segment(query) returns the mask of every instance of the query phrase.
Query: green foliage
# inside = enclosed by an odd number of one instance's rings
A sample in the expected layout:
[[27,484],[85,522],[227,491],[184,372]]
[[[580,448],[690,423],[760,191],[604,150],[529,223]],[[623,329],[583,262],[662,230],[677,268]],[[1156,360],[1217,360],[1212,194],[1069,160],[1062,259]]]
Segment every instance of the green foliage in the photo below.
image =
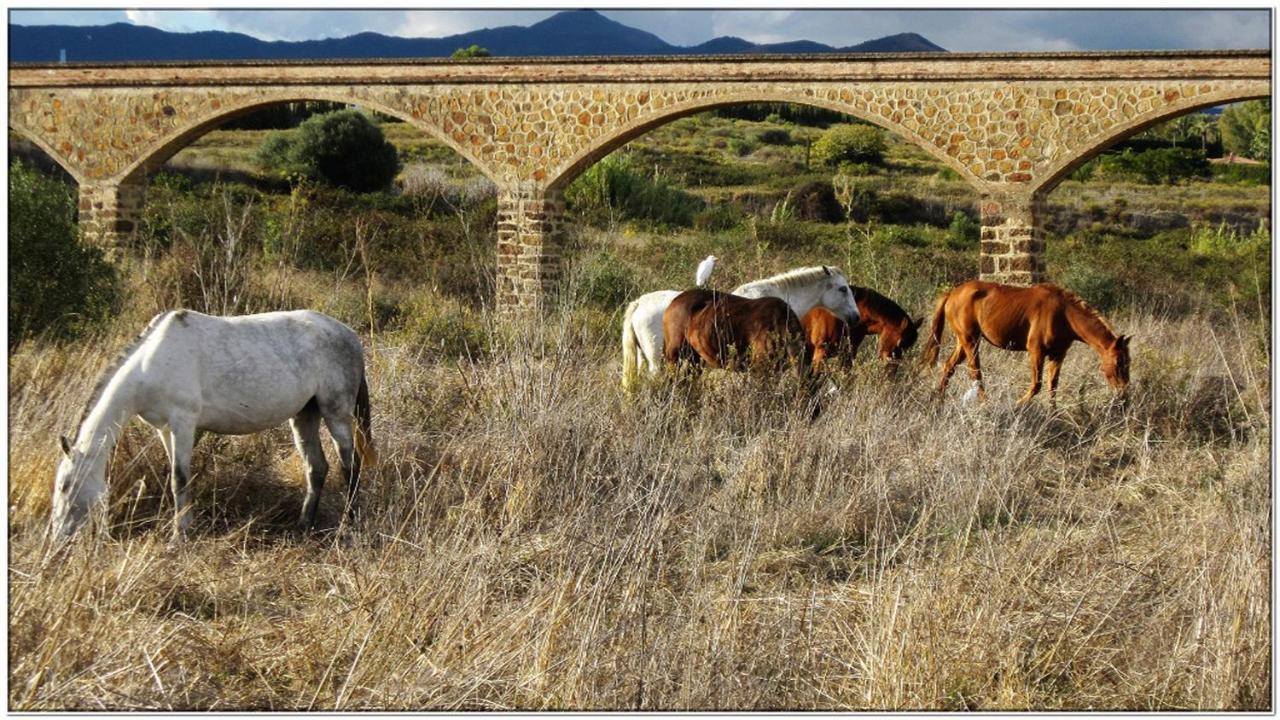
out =
[[1271,181],[1269,164],[1252,165],[1236,164],[1219,164],[1210,166],[1214,182],[1246,186],[1258,186],[1269,185]]
[[952,216],[952,220],[947,230],[946,241],[947,246],[957,250],[962,250],[975,247],[978,241],[980,233],[980,223],[972,218],[968,214],[957,210]]
[[[1269,100],[1254,100],[1228,106],[1219,117],[1218,127],[1222,140],[1224,150],[1234,154],[1260,160],[1270,160],[1270,145],[1269,132],[1271,121]],[[1255,140],[1260,133],[1266,133],[1264,138]]]
[[1101,312],[1109,312],[1119,306],[1123,296],[1123,283],[1112,273],[1086,261],[1073,260],[1058,276],[1059,283],[1084,298]]
[[595,164],[570,184],[565,191],[566,204],[581,218],[597,226],[615,223],[623,219],[659,226],[689,226],[703,205],[700,199],[675,187],[658,173],[651,176],[641,171],[628,154],[614,153]]
[[706,232],[715,232],[735,228],[741,224],[745,215],[738,205],[726,202],[709,205],[694,216],[693,226],[696,230]]
[[1232,257],[1249,255],[1260,249],[1268,248],[1270,244],[1270,233],[1261,224],[1250,233],[1243,233],[1238,229],[1223,222],[1214,227],[1200,226],[1192,229],[1188,249],[1194,254],[1202,256]]
[[46,331],[66,337],[74,336],[108,317],[118,301],[120,292],[116,274],[99,249],[81,242],[76,222],[76,194],[71,188],[15,160],[10,166],[9,185],[9,348],[15,347],[23,338]]
[[631,271],[617,256],[607,250],[593,254],[574,269],[573,276],[575,295],[581,301],[599,308],[610,310],[623,306],[631,299],[640,293],[640,288]]
[[465,48],[458,48],[449,56],[454,59],[478,58],[491,57],[491,52],[487,49],[475,44]]
[[720,108],[712,112],[719,117],[776,123],[788,122],[811,127],[826,127],[831,124],[852,122],[853,118],[842,113],[824,108],[794,103],[750,103]]
[[790,131],[785,128],[765,128],[756,132],[754,136],[755,141],[761,144],[768,145],[786,145],[791,144],[792,140]]
[[345,110],[311,117],[302,123],[296,131],[271,133],[263,142],[257,154],[260,165],[285,177],[298,176],[355,192],[373,192],[388,188],[400,167],[395,147],[385,139],[380,128],[359,110]]
[[739,157],[744,157],[750,154],[756,150],[758,146],[756,142],[750,139],[742,138],[730,138],[727,142],[728,149],[735,155]]
[[1158,148],[1134,153],[1127,149],[1121,153],[1101,156],[1097,159],[1096,174],[1109,179],[1154,184],[1174,184],[1180,181],[1210,176],[1209,164],[1202,151],[1185,148]]
[[882,162],[885,145],[884,133],[877,128],[866,125],[838,125],[828,130],[813,146],[813,158],[823,164],[835,167],[847,162],[856,163],[871,163],[878,164]]

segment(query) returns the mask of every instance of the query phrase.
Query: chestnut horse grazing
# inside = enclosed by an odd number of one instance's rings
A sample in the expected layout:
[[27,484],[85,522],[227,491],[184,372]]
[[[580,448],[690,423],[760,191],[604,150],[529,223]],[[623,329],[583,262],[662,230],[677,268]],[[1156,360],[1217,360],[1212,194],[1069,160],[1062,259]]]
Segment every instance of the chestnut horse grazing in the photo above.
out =
[[861,320],[851,326],[822,306],[816,306],[800,319],[813,354],[812,364],[816,370],[828,356],[846,353],[850,360],[855,357],[861,343],[867,334],[879,336],[878,356],[883,362],[892,366],[915,344],[923,317],[912,320],[906,312],[892,300],[868,288],[854,287],[853,292]]
[[778,367],[786,358],[795,363],[801,372],[807,371],[809,365],[802,326],[786,301],[775,297],[753,299],[711,290],[690,289],[675,297],[664,314],[664,354],[668,363],[674,364],[685,358],[684,347],[690,348],[707,365],[714,368],[741,368],[744,361],[749,359],[752,368]]
[[1032,377],[1031,386],[1019,402],[1029,401],[1040,390],[1042,365],[1049,364],[1049,399],[1053,402],[1061,364],[1072,342],[1079,341],[1089,345],[1101,358],[1103,375],[1115,389],[1123,391],[1129,381],[1129,358],[1128,337],[1117,336],[1104,319],[1082,299],[1068,290],[1051,284],[1041,284],[1029,287],[1013,286],[971,280],[956,287],[938,299],[924,353],[924,362],[930,365],[936,363],[945,319],[957,338],[957,347],[944,365],[939,391],[943,391],[963,354],[968,364],[971,378],[977,383],[979,397],[985,397],[979,359],[979,337],[999,348],[1029,352]]

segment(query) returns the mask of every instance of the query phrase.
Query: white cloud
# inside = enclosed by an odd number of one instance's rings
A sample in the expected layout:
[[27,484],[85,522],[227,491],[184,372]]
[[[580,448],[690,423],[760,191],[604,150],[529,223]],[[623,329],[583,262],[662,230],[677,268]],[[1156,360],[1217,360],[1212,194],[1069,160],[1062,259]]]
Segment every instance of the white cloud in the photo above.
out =
[[218,19],[215,11],[169,11],[132,9],[124,11],[128,21],[134,24],[153,27],[172,32],[191,32],[218,29]]

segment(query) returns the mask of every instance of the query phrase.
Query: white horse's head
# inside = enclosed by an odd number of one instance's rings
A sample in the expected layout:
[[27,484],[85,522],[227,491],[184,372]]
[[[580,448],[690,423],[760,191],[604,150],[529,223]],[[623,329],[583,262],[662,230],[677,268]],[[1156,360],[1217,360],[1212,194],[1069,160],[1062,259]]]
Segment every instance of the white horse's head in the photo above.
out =
[[65,437],[61,440],[63,457],[56,472],[52,496],[50,531],[57,537],[64,538],[73,534],[83,523],[93,506],[106,490],[106,451],[88,452],[69,443]]
[[815,306],[821,305],[852,326],[860,322],[860,316],[853,291],[844,275],[839,269],[826,266],[815,266],[795,269],[774,276],[742,285],[733,290],[733,294],[748,298],[777,297],[785,300],[798,317],[802,317]]
[[820,283],[821,295],[815,305],[822,305],[852,326],[860,323],[860,316],[853,290],[844,274],[838,269],[822,266],[826,279]]

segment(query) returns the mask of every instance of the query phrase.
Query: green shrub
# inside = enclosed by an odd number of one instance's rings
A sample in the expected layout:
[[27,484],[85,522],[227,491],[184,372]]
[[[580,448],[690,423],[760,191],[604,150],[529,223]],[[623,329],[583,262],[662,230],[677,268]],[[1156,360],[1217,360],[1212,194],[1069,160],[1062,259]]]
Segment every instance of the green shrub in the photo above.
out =
[[629,268],[616,256],[608,251],[604,251],[591,256],[574,268],[573,279],[577,298],[586,304],[609,310],[622,306],[639,294],[639,286]]
[[749,139],[737,138],[729,138],[727,145],[729,151],[736,156],[740,157],[744,157],[754,152],[757,148],[757,144],[753,141]]
[[710,205],[697,213],[693,219],[693,226],[696,230],[713,232],[731,229],[740,225],[744,218],[744,212],[735,204],[728,202]]
[[946,236],[946,245],[952,249],[961,250],[974,247],[978,241],[980,232],[980,224],[966,213],[961,211],[956,211],[953,215]]
[[1183,180],[1210,176],[1209,164],[1202,151],[1185,148],[1157,148],[1134,153],[1128,149],[1118,154],[1106,155],[1098,158],[1097,173],[1109,179],[1127,180],[1147,184],[1173,184]]
[[99,249],[82,242],[76,222],[76,193],[69,187],[26,166],[17,160],[10,165],[9,188],[9,348],[13,348],[25,337],[46,331],[65,336],[73,336],[107,318],[117,303],[120,292],[116,274]]
[[399,169],[399,162],[395,147],[385,139],[380,128],[359,110],[344,110],[311,117],[302,123],[297,130],[272,133],[262,143],[256,156],[263,167],[285,177],[298,176],[355,192],[367,193],[389,188]]
[[754,138],[756,142],[766,145],[787,145],[791,143],[791,132],[785,128],[767,128],[756,132]]
[[1271,181],[1270,170],[1270,165],[1265,163],[1260,165],[1226,164],[1211,165],[1211,170],[1214,182],[1246,186],[1258,186],[1269,185]]
[[688,226],[692,224],[694,216],[704,205],[700,199],[673,186],[657,172],[654,177],[640,171],[629,155],[614,153],[599,161],[566,187],[565,196],[566,204],[582,219],[597,226],[625,219],[661,226]]
[[866,125],[840,125],[832,127],[813,145],[813,158],[819,162],[834,167],[846,162],[878,164],[882,162],[885,148],[885,141],[883,132],[877,128]]
[[491,57],[491,52],[487,49],[475,44],[465,48],[458,48],[449,56],[454,59],[478,58],[485,57]]
[[1082,261],[1072,261],[1064,272],[1060,273],[1058,279],[1061,284],[1082,297],[1101,312],[1109,312],[1120,305],[1124,290],[1122,281],[1112,273]]

